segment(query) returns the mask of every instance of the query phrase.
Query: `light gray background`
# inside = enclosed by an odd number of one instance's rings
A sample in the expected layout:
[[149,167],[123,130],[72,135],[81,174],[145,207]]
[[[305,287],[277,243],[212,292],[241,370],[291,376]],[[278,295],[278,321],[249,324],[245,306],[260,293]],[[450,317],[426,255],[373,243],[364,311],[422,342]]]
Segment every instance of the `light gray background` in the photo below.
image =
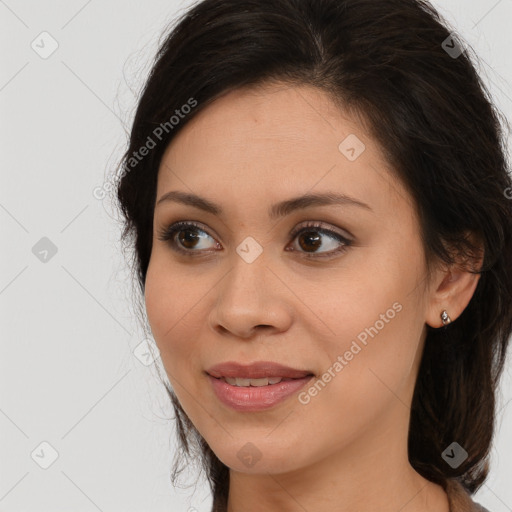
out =
[[[113,0],[32,1],[0,0],[0,33],[2,52],[0,75],[0,166],[1,170],[0,215],[2,242],[0,273],[1,356],[0,377],[0,512],[119,511],[209,511],[212,502],[204,480],[187,489],[172,489],[168,478],[175,444],[171,408],[157,374],[147,350],[144,335],[135,318],[131,300],[130,276],[120,250],[117,215],[107,199],[98,200],[92,192],[102,186],[123,152],[137,94],[149,67],[160,34],[177,13],[192,3],[167,0],[144,2]],[[512,65],[510,60],[512,0],[438,0],[433,2],[482,58],[482,72],[501,110],[512,120]],[[499,396],[498,430],[493,447],[491,476],[474,498],[493,512],[512,511],[512,460],[512,381],[509,361]],[[47,59],[39,54],[51,49],[52,37],[59,46]],[[57,249],[56,254],[40,252],[48,248],[48,241],[39,242],[45,236]],[[40,467],[51,463],[53,451],[59,456],[47,469]],[[191,472],[188,482],[194,484],[196,473]],[[52,36],[39,36],[44,30]]]

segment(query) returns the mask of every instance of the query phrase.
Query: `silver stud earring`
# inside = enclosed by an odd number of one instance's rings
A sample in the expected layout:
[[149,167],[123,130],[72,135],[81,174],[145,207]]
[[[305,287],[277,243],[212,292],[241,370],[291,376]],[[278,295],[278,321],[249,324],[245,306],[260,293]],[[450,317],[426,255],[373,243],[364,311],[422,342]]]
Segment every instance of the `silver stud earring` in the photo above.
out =
[[451,323],[451,319],[448,314],[446,310],[442,310],[444,311],[440,314],[443,325],[447,325],[447,324]]

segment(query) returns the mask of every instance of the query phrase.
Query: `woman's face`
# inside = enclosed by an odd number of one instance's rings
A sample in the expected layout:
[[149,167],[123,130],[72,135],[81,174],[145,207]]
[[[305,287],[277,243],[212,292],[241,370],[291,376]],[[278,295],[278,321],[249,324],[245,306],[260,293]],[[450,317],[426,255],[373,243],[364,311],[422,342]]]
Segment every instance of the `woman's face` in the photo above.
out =
[[[222,462],[236,471],[248,473],[282,473],[304,468],[340,453],[376,453],[391,444],[402,457],[406,452],[409,410],[423,344],[428,303],[424,254],[420,241],[419,224],[410,196],[391,174],[377,145],[357,119],[337,109],[325,93],[313,88],[276,85],[230,92],[214,102],[189,122],[168,147],[159,169],[152,252],[147,274],[145,298],[149,322],[168,377],[185,412]],[[264,388],[233,386],[209,376],[207,370],[220,363],[235,362],[245,365],[260,361],[274,362],[315,375],[309,379]],[[196,195],[218,207],[217,214],[173,199],[158,201],[171,191]],[[274,209],[274,205],[307,195],[347,195],[355,201],[287,203],[289,207]],[[159,239],[163,231],[178,221],[198,225],[182,227],[168,240]],[[306,226],[302,233],[290,234]]]

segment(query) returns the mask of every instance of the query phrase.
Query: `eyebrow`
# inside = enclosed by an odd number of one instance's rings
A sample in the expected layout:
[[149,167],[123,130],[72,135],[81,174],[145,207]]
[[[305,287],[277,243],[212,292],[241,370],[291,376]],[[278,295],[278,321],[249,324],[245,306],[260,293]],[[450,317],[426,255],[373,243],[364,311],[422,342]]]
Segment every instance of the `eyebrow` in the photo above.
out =
[[[345,194],[331,193],[310,193],[294,198],[282,201],[271,206],[268,213],[271,220],[286,216],[295,211],[315,206],[336,205],[344,205],[361,207],[370,211],[373,211],[369,205]],[[187,193],[179,191],[170,191],[163,195],[157,202],[157,206],[164,202],[175,202],[194,207],[218,216],[222,215],[223,211],[220,206],[207,199],[192,193]]]

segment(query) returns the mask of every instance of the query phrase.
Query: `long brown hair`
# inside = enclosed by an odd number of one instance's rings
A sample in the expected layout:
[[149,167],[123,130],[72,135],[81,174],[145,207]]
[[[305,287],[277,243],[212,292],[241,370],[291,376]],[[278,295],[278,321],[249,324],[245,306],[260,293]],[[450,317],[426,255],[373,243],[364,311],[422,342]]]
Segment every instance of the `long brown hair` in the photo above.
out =
[[[408,442],[409,460],[415,470],[429,480],[443,485],[447,478],[456,477],[473,494],[487,477],[489,452],[495,425],[495,394],[504,363],[508,341],[512,332],[512,185],[508,170],[502,117],[493,103],[490,94],[476,72],[474,52],[460,39],[427,1],[414,0],[203,0],[189,9],[173,24],[160,46],[139,100],[128,148],[120,164],[116,197],[124,217],[123,241],[133,249],[133,269],[143,298],[146,273],[151,254],[157,175],[163,152],[179,131],[200,111],[224,92],[273,80],[318,87],[341,105],[363,115],[395,171],[412,195],[420,214],[422,240],[429,265],[437,259],[452,264],[459,255],[475,255],[477,250],[464,234],[471,230],[483,240],[485,254],[479,284],[467,308],[454,322],[441,329],[429,328],[412,402]],[[187,417],[172,390],[165,385],[176,414],[178,436],[183,449],[174,466],[173,482],[180,471],[179,462],[199,455],[213,493],[215,511],[225,511],[229,487],[229,470],[214,454]],[[441,453],[455,440],[469,453],[467,459],[455,469],[446,463]],[[144,158],[133,160],[133,155],[150,140],[155,144]],[[169,122],[178,109],[181,114],[178,122]]]

